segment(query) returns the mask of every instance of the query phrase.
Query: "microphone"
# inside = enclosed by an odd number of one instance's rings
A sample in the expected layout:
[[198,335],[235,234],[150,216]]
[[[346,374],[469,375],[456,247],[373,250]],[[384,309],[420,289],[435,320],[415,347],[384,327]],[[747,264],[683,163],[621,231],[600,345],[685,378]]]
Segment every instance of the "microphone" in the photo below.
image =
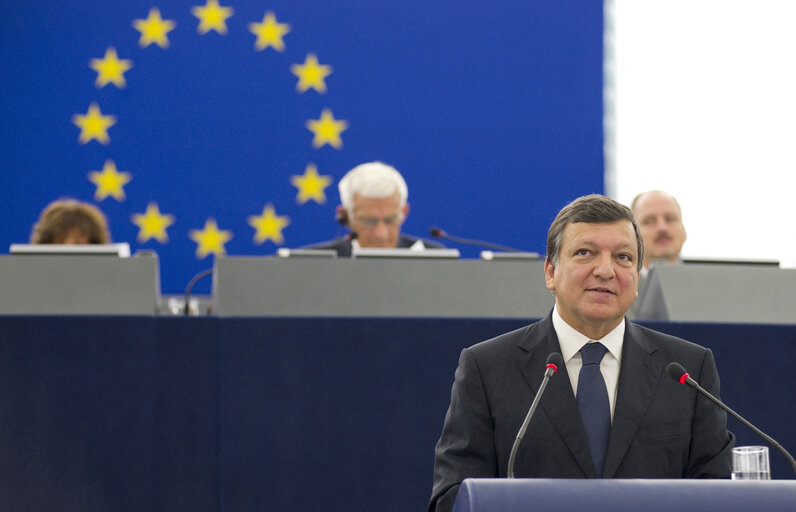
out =
[[471,239],[462,238],[457,236],[450,235],[443,230],[437,227],[430,227],[429,234],[435,238],[442,238],[450,240],[454,242],[460,243],[468,245],[473,245],[487,248],[499,251],[508,252],[513,252],[526,253],[527,251],[512,248],[505,246],[499,245],[484,241]]
[[694,388],[717,405],[760,436],[772,446],[776,448],[783,453],[796,472],[796,462],[792,456],[775,440],[760,430],[699,385],[679,363],[675,362],[671,362],[667,365],[666,370],[670,377],[682,384],[690,386]]
[[190,300],[192,291],[197,282],[206,277],[212,274],[214,268],[210,268],[203,271],[195,275],[190,281],[186,287],[184,295],[184,299],[183,314],[187,316],[191,314],[190,305]]
[[557,372],[559,367],[563,365],[563,359],[560,353],[554,352],[548,356],[546,363],[546,368],[544,376],[538,391],[523,422],[521,427],[518,432],[511,450],[508,465],[507,476],[510,480],[514,478],[514,465],[517,452],[521,441],[524,436],[530,421],[536,410],[548,383],[553,374]]

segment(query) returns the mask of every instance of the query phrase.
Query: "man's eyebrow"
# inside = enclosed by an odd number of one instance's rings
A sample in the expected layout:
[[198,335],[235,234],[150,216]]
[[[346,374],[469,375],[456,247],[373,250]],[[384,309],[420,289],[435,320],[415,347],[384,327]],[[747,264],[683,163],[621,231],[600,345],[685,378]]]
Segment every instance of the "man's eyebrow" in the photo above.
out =
[[[599,245],[591,239],[587,239],[579,242],[574,240],[572,244],[576,249],[583,247],[593,248]],[[619,250],[627,248],[631,249],[636,247],[636,243],[626,242],[621,242],[613,247],[613,250]]]

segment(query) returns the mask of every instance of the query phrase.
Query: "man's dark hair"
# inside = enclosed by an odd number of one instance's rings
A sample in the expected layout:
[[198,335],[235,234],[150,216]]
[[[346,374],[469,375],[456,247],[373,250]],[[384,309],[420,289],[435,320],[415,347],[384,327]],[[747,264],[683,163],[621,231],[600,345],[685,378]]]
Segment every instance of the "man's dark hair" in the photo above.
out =
[[565,229],[567,225],[580,222],[589,223],[612,223],[624,220],[631,222],[636,236],[638,251],[637,269],[640,271],[643,265],[644,248],[642,238],[634,217],[630,209],[614,200],[598,194],[579,197],[567,205],[559,212],[549,229],[547,240],[547,258],[554,265],[558,264],[563,235]]

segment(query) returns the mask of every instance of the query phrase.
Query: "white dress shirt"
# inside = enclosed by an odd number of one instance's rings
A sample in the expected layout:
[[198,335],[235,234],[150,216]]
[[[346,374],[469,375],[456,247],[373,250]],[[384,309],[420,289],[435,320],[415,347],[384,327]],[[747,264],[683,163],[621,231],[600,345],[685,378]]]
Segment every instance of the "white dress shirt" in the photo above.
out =
[[557,334],[562,354],[572,386],[573,394],[577,395],[579,374],[582,366],[582,357],[579,351],[588,342],[598,341],[606,347],[607,351],[600,364],[600,369],[606,384],[610,405],[611,418],[613,419],[623,343],[625,327],[624,317],[619,325],[599,340],[591,340],[565,322],[561,317],[556,308],[554,308],[552,319],[554,328]]

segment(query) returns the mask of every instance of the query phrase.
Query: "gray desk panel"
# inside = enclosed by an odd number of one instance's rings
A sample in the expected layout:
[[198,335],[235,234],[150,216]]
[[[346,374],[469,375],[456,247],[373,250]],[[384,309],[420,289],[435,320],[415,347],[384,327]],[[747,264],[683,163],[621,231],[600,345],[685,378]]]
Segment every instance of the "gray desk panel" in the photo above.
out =
[[224,316],[340,316],[431,317],[536,318],[545,316],[554,305],[554,297],[545,287],[543,261],[420,260],[287,259],[252,257],[221,257],[216,259],[213,277],[213,314]]
[[123,258],[108,256],[11,255],[0,257],[0,314],[9,315],[63,315],[111,314],[132,315],[153,315],[157,311],[160,286],[158,258],[154,256]]
[[650,320],[700,322],[776,323],[796,323],[796,269],[782,269],[777,267],[737,265],[701,265],[656,265],[651,270],[637,303],[635,317],[639,320]]

